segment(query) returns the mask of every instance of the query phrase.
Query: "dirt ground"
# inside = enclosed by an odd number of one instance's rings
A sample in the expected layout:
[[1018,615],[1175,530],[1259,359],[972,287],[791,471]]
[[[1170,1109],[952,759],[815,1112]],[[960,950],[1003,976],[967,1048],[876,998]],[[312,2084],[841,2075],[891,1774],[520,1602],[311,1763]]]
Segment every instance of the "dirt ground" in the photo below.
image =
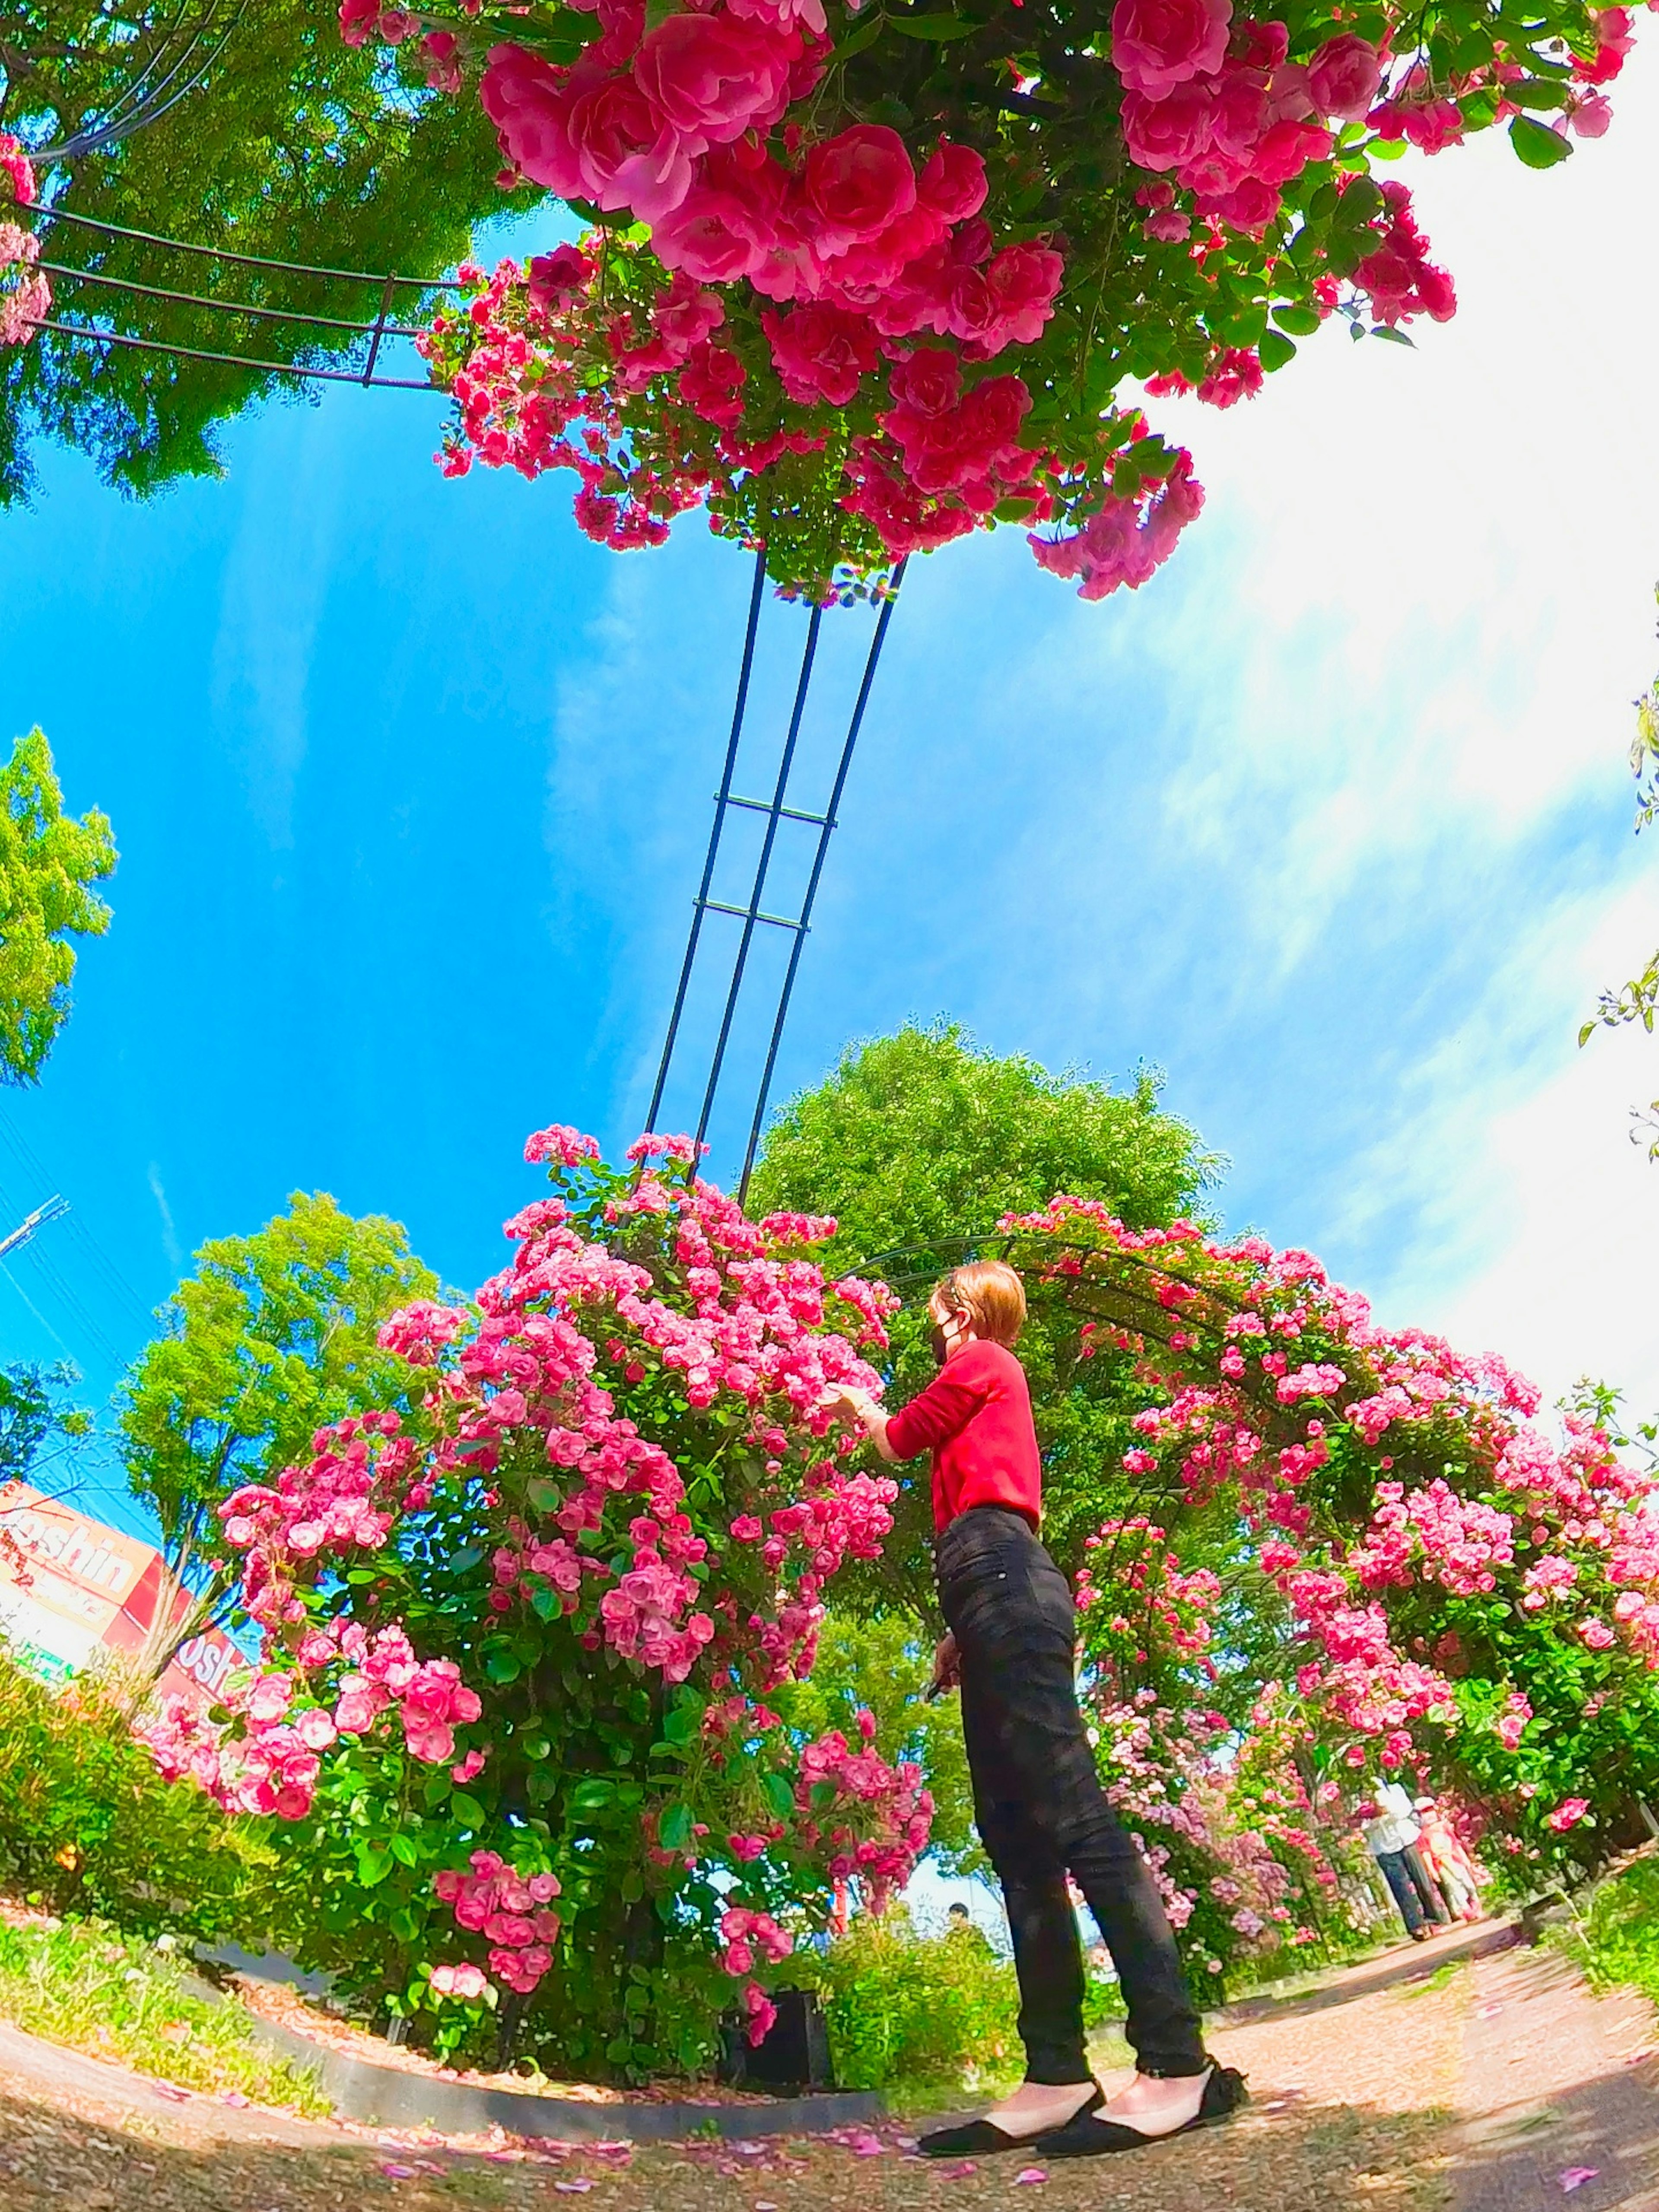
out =
[[915,2158],[904,2130],[848,2130],[836,2139],[736,2148],[710,2143],[665,2148],[528,2151],[514,2145],[465,2153],[402,2135],[379,2136],[160,2092],[135,2075],[8,2032],[0,2035],[0,2204],[9,2212],[352,2212],[384,2204],[408,2212],[542,2207],[585,2195],[599,2212],[914,2212],[1038,2198],[1054,2212],[1136,2206],[1139,2212],[1431,2212],[1450,2203],[1449,2161],[1467,1993],[1459,1968],[1443,1984],[1376,1990],[1318,2014],[1252,2022],[1214,2035],[1217,2055],[1249,2074],[1253,2105],[1228,2125],[1129,2156],[1041,2169],[1022,2154],[948,2166]]

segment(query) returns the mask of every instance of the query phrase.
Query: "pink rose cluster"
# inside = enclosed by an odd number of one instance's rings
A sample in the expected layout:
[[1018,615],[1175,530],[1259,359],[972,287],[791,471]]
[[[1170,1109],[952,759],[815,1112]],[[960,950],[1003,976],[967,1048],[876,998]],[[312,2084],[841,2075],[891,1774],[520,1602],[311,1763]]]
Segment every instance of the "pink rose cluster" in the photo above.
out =
[[[1112,60],[1125,86],[1121,120],[1126,149],[1137,167],[1172,178],[1192,198],[1197,216],[1258,234],[1280,213],[1282,189],[1313,161],[1328,159],[1334,143],[1328,123],[1358,120],[1366,115],[1382,81],[1382,58],[1365,40],[1350,33],[1328,38],[1308,64],[1289,61],[1285,25],[1234,18],[1230,0],[1119,0],[1112,18]],[[1191,217],[1174,206],[1172,195],[1153,204],[1145,228],[1152,238],[1176,243],[1190,234]]]
[[398,1415],[387,1412],[348,1418],[313,1438],[314,1456],[305,1467],[283,1470],[273,1486],[245,1485],[217,1509],[228,1545],[245,1554],[241,1600],[251,1617],[269,1627],[304,1621],[307,1608],[295,1592],[295,1565],[331,1553],[337,1558],[379,1550],[400,1512],[423,1503],[429,1494],[414,1474],[419,1454],[418,1442],[404,1434]]
[[[933,1804],[919,1766],[908,1761],[890,1765],[873,1747],[874,1720],[866,1711],[859,1716],[859,1740],[855,1745],[840,1730],[830,1730],[807,1745],[800,1755],[796,1787],[798,1831],[810,1849],[825,1841],[830,1851],[827,1870],[835,1880],[860,1879],[872,1909],[880,1911],[895,1889],[902,1886],[927,1844]],[[836,1796],[823,1812],[814,1809],[811,1793],[821,1784],[831,1786]],[[878,1821],[874,1832],[860,1836],[857,1826],[868,1825],[872,1815]],[[846,1816],[855,1807],[862,1816],[857,1825]]]
[[[343,1735],[366,1735],[383,1716],[396,1711],[408,1753],[427,1764],[445,1765],[455,1757],[455,1728],[478,1721],[483,1704],[451,1660],[418,1661],[404,1631],[394,1624],[372,1634],[358,1622],[339,1619],[307,1629],[286,1667],[267,1662],[226,1694],[232,1724],[222,1729],[173,1700],[144,1736],[163,1774],[172,1780],[188,1776],[228,1809],[302,1820],[311,1810],[324,1754]],[[472,1778],[484,1755],[474,1750],[453,1772],[457,1782]],[[331,1691],[316,1678],[343,1667]]]
[[[49,279],[35,268],[40,251],[39,238],[15,223],[0,220],[0,348],[24,344],[52,309],[52,294]],[[22,207],[33,204],[36,186],[33,167],[15,136],[0,131],[0,175],[6,179],[11,197]]]
[[[548,1908],[562,1887],[551,1872],[519,1873],[494,1851],[481,1849],[471,1854],[470,1871],[442,1870],[433,1878],[434,1894],[450,1907],[458,1927],[483,1937],[488,1945],[488,1972],[501,1984],[518,1994],[531,1995],[550,1970],[561,1926],[560,1916]],[[484,1993],[484,1976],[475,1965],[465,1964],[434,1969],[432,1985],[447,1996],[477,1996]]]

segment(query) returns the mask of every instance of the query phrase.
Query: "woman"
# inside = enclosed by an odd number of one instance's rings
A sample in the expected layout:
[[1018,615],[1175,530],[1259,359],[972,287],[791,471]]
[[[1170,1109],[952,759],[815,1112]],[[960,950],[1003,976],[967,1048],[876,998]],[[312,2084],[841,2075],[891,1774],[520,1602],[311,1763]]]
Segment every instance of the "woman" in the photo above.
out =
[[[842,1388],[833,1400],[860,1420],[883,1459],[897,1462],[931,1449],[939,1595],[949,1632],[936,1653],[934,1691],[958,1685],[978,1829],[1000,1881],[1014,1948],[1027,2075],[1021,2087],[974,2123],[923,2138],[923,2153],[945,2157],[1034,2147],[1048,2156],[1090,2155],[1128,2149],[1227,2117],[1244,2099],[1243,2077],[1209,2059],[1172,1936],[1149,1869],[1103,1796],[1076,1698],[1073,1595],[1036,1534],[1041,1514],[1041,1466],[1024,1374],[1012,1351],[1026,1313],[1020,1277],[1001,1262],[975,1262],[955,1269],[934,1290],[929,1307],[939,1377],[891,1418],[866,1392]],[[1127,2036],[1138,2057],[1133,2081],[1108,2102],[1085,2057],[1083,1960],[1067,1873],[1074,1877],[1107,1942],[1127,2007]]]
[[1478,1878],[1472,1862],[1443,1812],[1431,1797],[1419,1796],[1413,1806],[1419,1831],[1418,1850],[1431,1878],[1451,1910],[1468,1923],[1482,1917]]

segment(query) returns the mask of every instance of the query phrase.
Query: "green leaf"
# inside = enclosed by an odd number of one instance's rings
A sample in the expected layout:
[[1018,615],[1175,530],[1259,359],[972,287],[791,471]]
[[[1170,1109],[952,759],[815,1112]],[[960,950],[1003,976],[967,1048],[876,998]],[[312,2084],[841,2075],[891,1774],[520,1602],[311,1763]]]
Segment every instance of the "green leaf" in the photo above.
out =
[[571,1802],[573,1810],[579,1814],[597,1811],[611,1804],[617,1795],[617,1785],[610,1778],[595,1777],[583,1781],[572,1794]]
[[419,1863],[419,1854],[414,1843],[405,1833],[398,1832],[391,1837],[389,1847],[393,1856],[404,1866],[413,1869]]
[[1509,135],[1513,149],[1522,163],[1534,169],[1547,169],[1568,158],[1572,149],[1565,137],[1524,116],[1517,116],[1510,123]]
[[487,1818],[485,1808],[479,1801],[465,1791],[455,1790],[451,1800],[451,1808],[455,1818],[475,1831],[482,1827]]
[[1296,356],[1297,349],[1291,339],[1277,331],[1270,330],[1264,334],[1258,344],[1258,354],[1264,372],[1273,373],[1285,366]]
[[983,27],[975,21],[965,21],[953,14],[934,14],[917,16],[893,16],[887,19],[890,27],[904,36],[933,41],[949,40],[970,35]]
[[763,1778],[763,1794],[775,1817],[787,1820],[794,1809],[793,1792],[787,1778],[779,1773],[767,1773]]
[[1316,311],[1303,305],[1291,303],[1275,307],[1272,319],[1283,331],[1295,338],[1310,337],[1316,334],[1322,325],[1322,319]]
[[479,1564],[483,1557],[483,1548],[474,1546],[467,1546],[450,1555],[448,1565],[449,1570],[456,1574],[464,1574]]
[[1555,81],[1530,79],[1506,85],[1506,96],[1525,109],[1559,110],[1567,104],[1567,89],[1565,84]]
[[520,1661],[513,1651],[497,1646],[487,1650],[484,1655],[484,1665],[486,1674],[491,1681],[500,1685],[507,1685],[517,1680],[522,1670]]
[[367,1844],[358,1846],[356,1856],[359,1881],[366,1887],[374,1887],[383,1881],[390,1872],[394,1862],[391,1850]]
[[382,1571],[376,1569],[359,1567],[349,1570],[344,1578],[348,1584],[359,1587],[373,1583],[382,1579]]
[[863,51],[874,43],[886,27],[885,20],[878,10],[849,33],[848,36],[836,45],[830,57],[830,64],[833,66]]
[[691,1840],[694,1826],[690,1808],[682,1801],[677,1801],[665,1809],[659,1822],[659,1833],[664,1850],[683,1850]]

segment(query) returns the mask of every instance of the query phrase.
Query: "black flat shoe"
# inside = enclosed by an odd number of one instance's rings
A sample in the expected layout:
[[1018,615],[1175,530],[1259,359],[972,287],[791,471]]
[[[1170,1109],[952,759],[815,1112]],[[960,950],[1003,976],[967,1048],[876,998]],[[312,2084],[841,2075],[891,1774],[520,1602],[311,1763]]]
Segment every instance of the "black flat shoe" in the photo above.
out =
[[1199,2112],[1191,2120],[1164,2134],[1149,2135],[1121,2123],[1091,2116],[1097,2107],[1091,2107],[1062,2129],[1036,2139],[1034,2147],[1042,2155],[1059,2158],[1100,2155],[1157,2145],[1201,2127],[1216,2124],[1230,2117],[1249,2100],[1243,2075],[1236,2069],[1216,2066],[1206,2081]]
[[[938,2130],[921,2137],[917,2146],[920,2154],[931,2158],[976,2157],[1027,2148],[1040,2140],[1054,2140],[1053,2133],[1012,2136],[989,2120],[979,2119],[957,2126]],[[1103,2104],[1104,2093],[1097,2082],[1089,2099],[1066,2127],[1075,2128]]]

